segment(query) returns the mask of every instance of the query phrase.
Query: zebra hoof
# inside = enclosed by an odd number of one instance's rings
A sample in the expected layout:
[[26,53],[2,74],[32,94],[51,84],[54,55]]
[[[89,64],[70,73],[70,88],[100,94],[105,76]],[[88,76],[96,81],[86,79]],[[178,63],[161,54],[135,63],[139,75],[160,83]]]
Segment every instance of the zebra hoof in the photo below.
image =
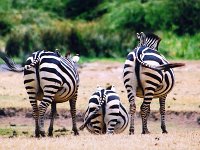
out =
[[36,129],[35,132],[35,137],[38,138],[40,137],[40,133],[39,130]]
[[141,133],[143,134],[149,134],[151,133],[147,130],[146,130]]
[[48,137],[53,137],[53,133],[48,133]]
[[105,133],[109,135],[114,135],[114,132],[110,131]]
[[74,136],[75,136],[79,135],[78,131],[74,131]]
[[35,134],[35,138],[39,138],[41,136],[39,134]]
[[40,131],[40,135],[43,137],[47,136],[45,135],[45,131]]
[[161,133],[165,134],[168,134],[168,132],[166,130]]
[[129,135],[134,135],[134,129],[130,129],[129,131]]

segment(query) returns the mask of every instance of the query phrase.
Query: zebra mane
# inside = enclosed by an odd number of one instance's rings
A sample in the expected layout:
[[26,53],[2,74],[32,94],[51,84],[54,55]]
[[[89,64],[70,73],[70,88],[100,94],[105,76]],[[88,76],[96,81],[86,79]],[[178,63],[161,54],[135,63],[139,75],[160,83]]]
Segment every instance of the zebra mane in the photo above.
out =
[[140,41],[139,42],[138,47],[145,46],[146,46],[154,50],[158,50],[159,42],[160,44],[161,39],[160,37],[152,33],[148,33],[144,34],[142,31],[141,33],[137,33],[137,37]]
[[156,50],[158,50],[159,42],[160,44],[161,38],[160,37],[152,33],[147,33],[146,36],[146,46]]

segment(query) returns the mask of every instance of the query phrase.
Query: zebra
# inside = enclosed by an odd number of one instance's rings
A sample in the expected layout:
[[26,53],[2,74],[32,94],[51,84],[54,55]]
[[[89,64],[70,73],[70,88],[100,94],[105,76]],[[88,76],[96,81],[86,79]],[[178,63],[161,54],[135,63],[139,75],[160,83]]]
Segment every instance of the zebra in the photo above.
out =
[[[33,110],[33,117],[35,120],[35,136],[38,137],[42,136],[42,137],[46,136],[44,128],[44,116],[47,109],[51,103],[51,118],[50,125],[48,131],[48,136],[53,136],[53,127],[54,119],[56,115],[56,103],[60,103],[64,102],[69,101],[70,106],[70,110],[72,118],[72,129],[75,135],[79,135],[76,123],[76,103],[78,91],[79,83],[79,77],[77,65],[77,61],[73,61],[73,57],[69,56],[63,57],[57,52],[53,52],[42,50],[34,52],[30,57],[27,58],[26,63],[24,67],[17,67],[15,63],[6,55],[0,55],[0,56],[5,62],[11,71],[24,72],[24,83],[26,91],[29,97],[29,100]],[[39,106],[36,102],[40,101]],[[78,60],[77,58],[74,60]]]
[[142,121],[142,134],[146,134],[150,133],[147,126],[147,119],[150,113],[150,104],[153,98],[159,98],[160,108],[161,121],[161,125],[162,133],[168,133],[166,129],[165,120],[165,102],[167,95],[172,89],[174,85],[175,81],[174,74],[172,68],[184,66],[184,63],[168,63],[164,56],[161,55],[158,51],[158,46],[161,40],[161,38],[156,35],[152,33],[147,33],[146,35],[142,32],[137,34],[137,36],[140,41],[137,47],[127,55],[127,58],[124,65],[123,74],[123,79],[125,88],[127,92],[127,96],[130,104],[130,123],[129,134],[134,134],[134,117],[136,110],[135,98],[137,97],[144,98],[140,110]]
[[90,98],[89,101],[88,107],[85,113],[84,120],[84,124],[78,129],[82,130],[86,127],[89,132],[93,134],[112,134],[116,133],[117,134],[123,132],[126,128],[128,126],[129,118],[128,114],[126,110],[120,101],[119,95],[116,92],[114,85],[110,86],[106,87],[108,88],[103,88],[99,86],[97,86],[97,88]]

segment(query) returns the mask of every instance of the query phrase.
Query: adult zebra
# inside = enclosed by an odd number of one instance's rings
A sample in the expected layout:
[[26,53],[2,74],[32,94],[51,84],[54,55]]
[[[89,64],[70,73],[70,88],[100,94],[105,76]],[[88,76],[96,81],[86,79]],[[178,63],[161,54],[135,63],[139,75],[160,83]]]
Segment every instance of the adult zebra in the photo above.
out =
[[99,86],[98,86],[95,92],[90,98],[89,101],[88,107],[85,114],[84,119],[84,124],[78,129],[83,130],[86,126],[90,133],[97,134],[106,134],[104,133],[110,134],[119,133],[123,132],[126,128],[128,124],[129,120],[128,114],[126,110],[120,101],[120,99],[118,95],[115,90],[114,86],[110,86],[105,89]]
[[[77,65],[75,61],[69,56],[63,57],[57,52],[52,52],[41,50],[43,51],[37,51],[32,54],[27,60],[24,68],[22,67],[17,67],[13,61],[5,55],[1,53],[0,57],[4,60],[9,68],[13,71],[20,72],[24,72],[24,83],[33,111],[33,116],[35,120],[35,133],[36,137],[45,136],[44,123],[44,116],[47,108],[51,103],[51,113],[52,117],[50,123],[48,135],[51,136],[53,135],[53,125],[54,119],[56,112],[56,103],[60,103],[65,102],[69,100],[70,106],[70,110],[72,117],[72,122],[73,126],[72,129],[74,132],[74,136],[79,134],[77,129],[76,122],[76,105],[77,95],[79,84],[79,77],[77,69]],[[41,101],[38,108],[37,102],[38,100]]]
[[134,116],[136,109],[135,100],[136,96],[144,99],[142,104],[140,108],[141,109],[142,125],[142,134],[150,133],[147,127],[147,119],[149,115],[150,111],[150,104],[153,98],[159,98],[160,105],[161,123],[161,128],[163,133],[167,133],[165,122],[165,100],[168,94],[172,89],[174,85],[174,74],[171,68],[183,66],[185,64],[179,63],[168,63],[164,56],[163,56],[157,51],[159,43],[161,40],[157,35],[150,33],[145,35],[142,31],[139,35],[138,33],[137,36],[140,41],[138,46],[131,52],[128,55],[124,65],[123,75],[124,85],[127,91],[128,98],[130,105],[130,114],[131,116],[130,121],[130,125],[129,134],[134,134]]

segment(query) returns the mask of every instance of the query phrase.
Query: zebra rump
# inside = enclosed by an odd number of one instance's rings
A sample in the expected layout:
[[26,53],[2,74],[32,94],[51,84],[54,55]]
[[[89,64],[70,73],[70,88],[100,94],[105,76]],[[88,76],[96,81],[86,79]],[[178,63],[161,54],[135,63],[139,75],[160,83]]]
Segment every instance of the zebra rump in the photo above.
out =
[[95,134],[108,134],[119,133],[123,132],[126,128],[128,124],[129,120],[128,114],[126,110],[120,101],[120,99],[118,95],[115,90],[114,86],[110,86],[105,89],[99,86],[98,86],[95,92],[90,98],[89,101],[88,107],[85,113],[84,120],[84,124],[78,129],[82,130],[86,127],[89,132]]
[[[24,83],[29,99],[31,105],[33,110],[33,116],[35,120],[35,133],[36,137],[45,136],[44,125],[44,115],[46,111],[48,106],[51,105],[51,109],[52,117],[49,128],[48,136],[52,136],[54,118],[56,114],[56,103],[60,103],[64,102],[69,101],[70,105],[70,110],[72,117],[72,122],[73,126],[72,129],[77,136],[78,132],[76,125],[76,105],[77,95],[79,84],[79,78],[76,61],[73,61],[73,57],[69,56],[63,58],[57,51],[53,52],[42,50],[34,52],[26,61],[25,67],[19,67],[6,55],[0,52],[0,56],[5,62],[11,71],[20,72],[24,72]],[[39,107],[37,103],[38,99],[40,102]]]

